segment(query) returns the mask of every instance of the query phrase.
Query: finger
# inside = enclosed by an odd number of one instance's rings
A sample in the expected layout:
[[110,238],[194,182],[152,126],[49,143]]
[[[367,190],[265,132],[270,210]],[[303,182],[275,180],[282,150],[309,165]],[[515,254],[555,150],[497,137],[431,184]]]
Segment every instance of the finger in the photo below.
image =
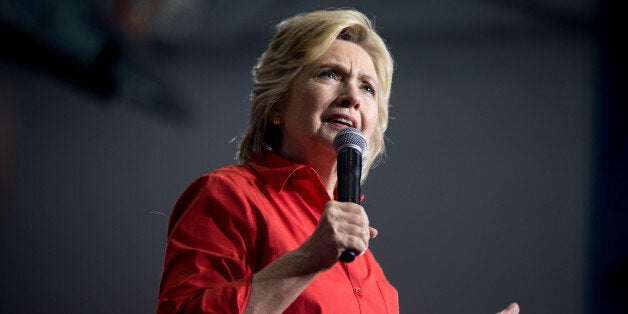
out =
[[365,228],[367,234],[369,238],[374,238],[378,235],[378,230],[368,225],[371,224],[370,223],[367,215],[363,208],[358,208],[358,213],[350,213],[344,212],[344,215],[341,215],[344,222],[346,223]]
[[518,304],[515,302],[516,303],[511,303],[507,308],[496,314],[519,314],[520,309],[519,308]]
[[358,236],[348,236],[343,240],[345,248],[341,251],[348,250],[354,250],[361,254],[367,250],[368,246],[368,240],[366,241],[362,238]]
[[371,235],[370,227],[365,227],[348,224],[344,224],[339,231],[349,237],[354,237],[358,238],[368,246],[369,239],[371,238],[370,233]]
[[369,226],[368,229],[369,227],[370,238],[375,238],[378,234],[378,230],[374,228]]
[[348,213],[359,214],[365,213],[364,208],[359,204],[358,204],[351,202],[334,202],[337,204],[334,204],[344,212]]
[[368,217],[364,214],[343,213],[340,216],[344,223],[362,228],[365,230],[367,235],[371,233],[369,231],[368,233],[369,221]]
[[345,223],[338,228],[339,236],[339,243],[342,249],[353,249],[360,252],[364,251],[368,247],[370,236],[370,228],[367,226],[359,226],[351,224]]
[[520,310],[518,304],[516,303],[511,303],[507,309],[508,310],[509,310],[511,314],[518,314]]
[[344,202],[330,201],[325,205],[325,209],[333,212],[337,215],[336,217],[340,218],[348,223],[366,227],[370,224],[368,217],[365,210],[361,205],[349,202]]

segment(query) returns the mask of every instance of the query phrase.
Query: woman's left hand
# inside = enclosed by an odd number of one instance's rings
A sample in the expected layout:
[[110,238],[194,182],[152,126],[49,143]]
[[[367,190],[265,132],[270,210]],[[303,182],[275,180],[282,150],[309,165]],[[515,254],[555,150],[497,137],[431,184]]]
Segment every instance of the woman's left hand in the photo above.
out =
[[518,314],[520,310],[518,304],[516,303],[511,303],[509,306],[500,312],[496,313],[499,314]]

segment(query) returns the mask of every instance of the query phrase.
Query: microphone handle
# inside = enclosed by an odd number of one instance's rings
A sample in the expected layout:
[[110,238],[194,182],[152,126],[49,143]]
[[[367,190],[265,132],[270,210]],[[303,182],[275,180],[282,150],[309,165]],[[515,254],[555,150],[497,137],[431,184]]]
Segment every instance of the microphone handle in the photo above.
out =
[[357,255],[357,251],[352,249],[346,249],[346,250],[342,252],[339,258],[340,261],[347,263],[349,263],[353,261]]
[[[360,152],[353,148],[347,148],[338,152],[337,170],[338,174],[338,201],[343,202],[352,202],[360,205],[361,187],[361,181],[362,157]],[[339,260],[346,263],[352,262],[357,255],[357,251],[352,249],[348,249],[341,253]]]

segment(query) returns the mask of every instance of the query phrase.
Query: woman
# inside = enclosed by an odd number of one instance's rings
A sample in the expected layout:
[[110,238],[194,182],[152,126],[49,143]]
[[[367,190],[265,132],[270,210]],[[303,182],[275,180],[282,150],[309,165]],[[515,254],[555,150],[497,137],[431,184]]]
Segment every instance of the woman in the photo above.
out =
[[[240,145],[239,158],[242,164],[216,170],[195,181],[179,199],[171,215],[165,261],[160,290],[158,312],[277,313],[312,313],[327,312],[350,313],[362,311],[377,313],[398,312],[397,292],[388,282],[368,248],[369,239],[378,233],[369,226],[368,218],[361,205],[333,201],[336,182],[336,154],[331,142],[340,129],[350,126],[360,129],[368,142],[363,163],[363,179],[384,147],[383,136],[387,126],[387,114],[393,67],[393,61],[381,38],[376,34],[367,18],[359,12],[338,10],[313,12],[291,18],[278,25],[276,34],[253,70],[254,84],[249,127]],[[353,249],[363,254],[350,263],[337,262],[344,249]]]
[[[393,61],[385,45],[364,15],[352,10],[311,12],[288,19],[278,25],[276,34],[253,70],[254,84],[249,127],[240,145],[239,156],[241,164],[215,170],[195,181],[181,196],[171,214],[165,260],[159,296],[158,313],[324,313],[399,313],[397,291],[386,279],[382,270],[368,249],[369,241],[378,231],[371,227],[364,209],[358,204],[333,201],[336,182],[336,153],[331,143],[338,131],[348,126],[358,128],[368,141],[363,162],[363,180],[384,148],[384,135],[388,120],[388,106],[393,70]],[[340,255],[346,248],[362,253],[351,263],[337,262]]]

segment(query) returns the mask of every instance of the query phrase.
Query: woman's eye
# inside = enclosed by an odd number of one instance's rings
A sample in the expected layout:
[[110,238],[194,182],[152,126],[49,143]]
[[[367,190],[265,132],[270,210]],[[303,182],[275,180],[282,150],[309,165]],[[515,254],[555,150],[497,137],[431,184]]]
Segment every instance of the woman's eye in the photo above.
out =
[[330,70],[326,70],[322,72],[319,75],[320,78],[324,78],[337,79],[338,77],[336,73]]
[[364,84],[363,87],[364,90],[373,95],[375,95],[375,89],[372,85],[368,84]]

